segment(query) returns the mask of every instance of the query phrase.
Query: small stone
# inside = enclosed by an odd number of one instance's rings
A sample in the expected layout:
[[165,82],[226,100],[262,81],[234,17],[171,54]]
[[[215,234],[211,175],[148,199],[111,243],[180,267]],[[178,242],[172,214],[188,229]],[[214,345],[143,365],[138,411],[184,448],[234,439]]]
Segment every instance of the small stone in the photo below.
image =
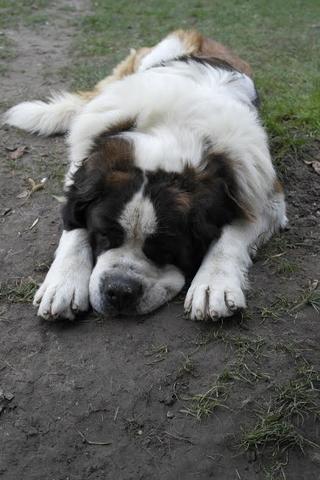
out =
[[167,406],[171,406],[174,405],[174,404],[177,400],[177,398],[175,394],[173,394],[171,395],[166,397],[162,400],[160,401],[163,403]]
[[7,401],[11,401],[14,397],[14,395],[12,393],[8,392],[9,393],[5,393],[4,396]]
[[167,414],[167,418],[170,419],[174,418],[174,413],[172,411],[168,411]]
[[36,428],[34,427],[30,427],[27,432],[26,431],[28,437],[32,437],[33,436],[38,435],[38,432]]

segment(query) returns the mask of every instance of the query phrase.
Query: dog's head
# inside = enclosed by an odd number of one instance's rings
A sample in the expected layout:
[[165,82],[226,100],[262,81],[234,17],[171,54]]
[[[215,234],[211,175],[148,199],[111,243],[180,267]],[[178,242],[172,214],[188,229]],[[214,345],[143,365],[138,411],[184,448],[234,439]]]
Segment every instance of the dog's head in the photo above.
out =
[[119,135],[103,140],[75,174],[73,184],[67,194],[67,203],[64,209],[65,229],[84,228],[88,230],[95,259],[95,264],[90,281],[90,300],[94,309],[102,313],[144,314],[158,308],[179,293],[188,278],[192,278],[211,242],[218,237],[222,226],[238,215],[240,208],[235,200],[236,194],[231,170],[222,156],[207,159],[205,168],[200,172],[188,166],[180,173],[162,171],[143,171],[134,165],[133,153],[130,143]]

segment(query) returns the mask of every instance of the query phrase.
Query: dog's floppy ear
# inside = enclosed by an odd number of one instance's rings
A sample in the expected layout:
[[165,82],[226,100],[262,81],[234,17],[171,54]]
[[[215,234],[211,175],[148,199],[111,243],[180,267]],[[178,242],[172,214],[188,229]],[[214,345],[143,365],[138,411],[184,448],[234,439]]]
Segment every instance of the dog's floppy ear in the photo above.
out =
[[74,182],[66,194],[67,201],[63,208],[62,213],[64,225],[65,229],[86,228],[86,223],[87,211],[90,205],[91,205],[102,196],[105,189],[105,184],[103,172],[98,169],[91,169],[88,171],[87,165],[82,165],[77,171],[74,176]]
[[189,217],[191,232],[196,243],[206,249],[213,240],[219,237],[221,228],[235,219],[243,216],[243,212],[240,204],[237,200],[238,192],[232,169],[227,160],[223,155],[211,154],[205,160],[205,167],[201,172],[197,174],[196,185]]

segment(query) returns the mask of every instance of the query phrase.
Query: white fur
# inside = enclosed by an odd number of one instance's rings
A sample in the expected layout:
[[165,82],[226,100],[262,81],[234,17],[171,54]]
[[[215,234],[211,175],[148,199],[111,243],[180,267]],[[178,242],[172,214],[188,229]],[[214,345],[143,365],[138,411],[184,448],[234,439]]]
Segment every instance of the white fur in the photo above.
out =
[[77,311],[86,311],[89,306],[89,280],[92,269],[92,254],[86,229],[77,229],[69,231],[64,231],[61,237],[54,261],[51,266],[44,281],[36,293],[34,300],[34,305],[39,306],[38,315],[48,320],[60,317],[73,319]]
[[147,69],[164,61],[169,60],[182,55],[185,53],[185,48],[183,44],[179,38],[173,35],[168,37],[163,40],[147,55],[143,58],[139,67],[139,71],[143,71]]
[[143,185],[141,190],[135,194],[132,198],[126,205],[123,212],[121,214],[119,220],[120,225],[122,226],[126,234],[126,239],[130,241],[143,241],[148,235],[152,235],[156,230],[157,222],[155,210],[153,205],[149,198],[143,196]]
[[4,115],[4,122],[8,124],[28,131],[32,133],[37,133],[43,135],[50,135],[58,133],[64,133],[69,130],[72,118],[79,113],[85,102],[78,94],[63,93],[54,94],[49,98],[47,102],[42,101],[24,102],[13,107]]
[[183,275],[176,267],[169,265],[163,268],[158,268],[145,257],[141,249],[141,244],[131,240],[121,247],[109,250],[99,256],[90,279],[90,303],[96,311],[103,313],[104,309],[102,296],[100,290],[101,285],[103,285],[108,277],[112,278],[112,275],[124,274],[131,277],[136,280],[142,285],[143,293],[136,306],[137,313],[144,314],[154,310],[175,297],[183,287],[185,280]]

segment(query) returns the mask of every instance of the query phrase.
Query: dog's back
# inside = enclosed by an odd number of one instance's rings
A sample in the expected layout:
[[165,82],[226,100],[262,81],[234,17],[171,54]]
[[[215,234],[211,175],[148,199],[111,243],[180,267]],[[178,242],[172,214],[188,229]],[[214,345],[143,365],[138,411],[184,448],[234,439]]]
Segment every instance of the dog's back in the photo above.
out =
[[85,91],[74,93],[61,92],[53,94],[47,101],[31,101],[23,102],[11,108],[4,116],[5,123],[30,132],[46,136],[64,133],[69,131],[72,120],[88,102],[98,95],[110,84],[136,72],[145,70],[159,63],[178,57],[186,55],[192,55],[200,59],[214,58],[226,62],[232,67],[240,72],[250,76],[252,75],[251,67],[227,47],[193,30],[186,31],[178,30],[169,35],[155,46],[150,48],[146,47],[131,51],[129,55],[119,64],[115,67],[112,73],[96,85],[92,91]]

